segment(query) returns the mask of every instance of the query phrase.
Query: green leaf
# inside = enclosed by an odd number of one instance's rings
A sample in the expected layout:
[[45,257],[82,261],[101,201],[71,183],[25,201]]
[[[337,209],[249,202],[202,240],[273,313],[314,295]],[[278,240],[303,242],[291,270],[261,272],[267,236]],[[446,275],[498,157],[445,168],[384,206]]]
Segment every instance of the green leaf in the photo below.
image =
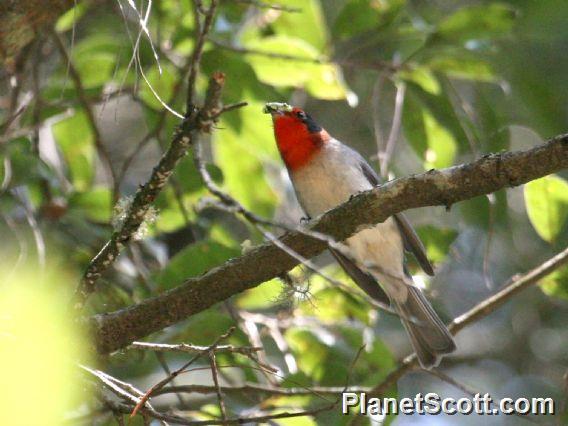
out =
[[[278,425],[281,426],[316,426],[319,424],[316,421],[309,417],[297,417],[295,418],[284,418],[278,420]],[[276,410],[272,413],[276,414],[279,412],[285,412],[288,410]],[[298,407],[298,404],[293,405]]]
[[426,249],[428,258],[434,263],[438,263],[443,262],[449,252],[450,246],[457,236],[458,233],[452,229],[446,229],[434,227],[435,226],[426,225],[418,228],[417,231]]
[[241,118],[242,127],[237,131],[224,116],[220,124],[221,130],[214,134],[214,150],[216,163],[223,172],[225,189],[247,208],[267,217],[271,216],[276,204],[276,197],[271,187],[268,183],[264,167],[264,162],[280,161],[275,144],[270,118],[262,113],[262,104],[253,102],[246,108],[241,109],[238,113]]
[[348,89],[343,79],[340,68],[333,64],[319,64],[315,75],[307,81],[305,87],[308,92],[313,96],[320,99],[330,100],[353,99],[356,95]]
[[462,8],[442,21],[433,35],[434,40],[442,40],[453,43],[459,43],[474,39],[488,39],[507,34],[512,30],[516,16],[516,11],[508,5],[496,3],[486,5],[479,5]]
[[333,29],[334,36],[348,38],[360,33],[370,30],[379,26],[381,14],[380,9],[380,3],[369,0],[350,0],[343,8],[336,19]]
[[428,145],[427,143],[428,139],[425,126],[423,110],[418,100],[409,92],[405,100],[403,108],[403,115],[402,124],[405,137],[420,159],[424,159]]
[[[326,323],[336,323],[343,324],[347,319],[356,318],[362,323],[367,324],[369,319],[368,310],[368,306],[361,303],[359,299],[352,296],[344,291],[334,287],[330,287],[329,283],[322,277],[313,275],[310,279],[310,292],[313,296],[314,300],[307,300],[302,302],[299,306],[299,311],[305,315],[315,317]],[[336,269],[342,281],[349,280],[349,277],[337,268]]]
[[266,282],[239,295],[236,300],[236,304],[239,308],[248,310],[265,309],[279,303],[279,298],[282,293],[282,284],[278,279],[273,279]]
[[525,204],[529,218],[534,228],[541,238],[550,243],[553,243],[559,234],[568,216],[568,183],[563,179],[555,175],[551,175],[527,183],[524,188]]
[[452,133],[445,127],[426,109],[421,106],[410,93],[406,100],[404,109],[403,126],[406,137],[415,151],[424,161],[424,169],[439,168],[443,168],[452,165],[457,151],[457,143]]
[[[442,91],[438,94],[429,92],[410,80],[407,84],[407,99],[412,97],[423,110],[428,112],[437,123],[451,134],[453,140],[460,148],[466,152],[470,151],[467,136],[452,104],[446,94]],[[406,115],[403,119],[409,118]]]
[[565,266],[557,270],[540,280],[540,287],[547,295],[568,300],[568,266]]
[[94,176],[94,160],[95,156],[94,137],[91,127],[85,113],[80,111],[72,116],[64,119],[53,125],[52,129],[54,137],[63,154],[70,172],[72,182],[77,191],[86,191],[90,186]]
[[162,111],[164,107],[160,101],[153,92],[155,92],[163,102],[169,102],[173,94],[174,85],[176,84],[177,74],[175,67],[168,63],[162,64],[162,71],[161,75],[157,66],[153,66],[150,70],[146,72],[146,76],[151,87],[151,89],[144,80],[138,96],[149,106],[154,109]]
[[489,230],[492,225],[492,214],[494,222],[492,226],[504,224],[508,220],[507,211],[508,213],[507,195],[505,190],[501,190],[494,193],[495,199],[495,204],[491,203],[486,195],[472,198],[464,201],[457,204],[462,219],[465,223],[473,225],[482,229]]
[[302,58],[297,60],[276,58],[255,54],[247,55],[250,63],[260,81],[276,87],[303,87],[312,95],[321,99],[333,100],[346,98],[348,91],[342,78],[339,68],[335,65],[327,63],[317,63],[322,57],[317,49],[303,40],[286,36],[274,36],[248,42],[247,48],[263,52],[280,54],[284,52],[293,52],[292,56]]
[[[281,13],[278,18],[272,25],[274,32],[278,35],[292,36],[303,40],[318,49],[322,49],[326,46],[327,38],[325,20],[319,0],[282,0],[277,3],[284,6],[293,7],[301,10],[300,12],[290,13]],[[281,50],[282,54],[289,50]]]
[[439,95],[441,92],[441,88],[440,83],[430,68],[423,66],[419,66],[406,70],[401,70],[397,75],[404,80],[415,83],[418,86],[425,91],[434,95]]
[[425,154],[425,169],[450,167],[452,165],[457,151],[457,144],[452,134],[437,121],[433,116],[426,112],[423,115],[428,147]]
[[[126,46],[126,41],[120,37],[116,37],[108,33],[102,33],[98,34],[92,34],[82,40],[75,45],[72,51],[73,59],[80,57],[78,56],[88,55],[95,52],[110,53],[117,53],[117,50]],[[130,52],[125,52],[125,55],[130,55]]]
[[81,214],[85,217],[96,222],[108,223],[111,218],[111,194],[110,189],[99,187],[86,192],[78,193],[74,193],[69,199],[69,208]]
[[389,0],[385,1],[363,0],[350,0],[343,8],[336,19],[333,28],[333,32],[336,37],[343,38],[352,37],[370,30],[375,29],[388,23],[394,19],[402,9],[406,1],[404,0]]
[[510,130],[507,124],[508,121],[504,113],[498,110],[499,104],[506,105],[506,95],[504,95],[500,88],[491,87],[491,92],[487,85],[478,84],[475,96],[475,107],[477,115],[478,127],[481,132],[483,144],[482,151],[489,152],[501,151],[509,148],[510,142]]
[[469,55],[444,55],[436,54],[432,59],[427,62],[428,67],[432,70],[442,72],[453,78],[478,81],[487,82],[496,82],[497,78],[491,65],[486,61],[480,58]]
[[[195,166],[191,154],[182,159],[176,168],[176,173],[179,178],[179,182],[185,193],[190,193],[198,191],[204,188],[204,186],[200,174]],[[206,165],[206,169],[216,184],[221,184],[223,181],[223,174],[221,169],[214,164],[208,163]]]
[[179,336],[175,339],[179,341],[189,342],[195,345],[210,345],[231,327],[235,325],[231,318],[218,312],[212,308],[190,317]]
[[285,333],[285,337],[296,357],[299,369],[306,374],[322,384],[336,384],[339,377],[344,378],[347,374],[349,360],[341,353],[337,347],[329,345],[331,342],[325,342],[322,340],[323,336],[319,330],[317,333],[310,330],[297,328],[291,328]]
[[218,265],[227,260],[240,254],[239,248],[233,245],[229,245],[224,241],[220,241],[220,237],[211,236],[211,237],[197,242],[185,248],[175,255],[164,269],[158,273],[155,279],[162,289],[167,289],[172,288],[178,285],[187,278],[197,276],[202,274],[213,267]]
[[32,142],[27,138],[21,137],[12,140],[6,144],[6,153],[2,152],[2,160],[5,154],[10,163],[5,163],[1,160],[1,167],[0,176],[5,177],[5,172],[4,165],[9,165],[11,175],[9,183],[11,187],[30,184],[41,175],[42,165],[39,160],[37,155],[32,152]]
[[[219,49],[213,49],[203,53],[202,67],[204,74],[210,74],[217,70],[221,70],[229,76],[239,76],[239,78],[228,78],[224,87],[223,94],[223,98],[227,103],[240,101],[244,98],[252,98],[263,102],[274,97],[275,91],[270,87],[260,82],[247,58],[241,54],[236,52],[226,51]],[[235,114],[229,114],[230,118],[239,117]]]
[[56,32],[62,33],[67,31],[71,29],[86,12],[88,8],[86,2],[81,2],[60,16],[56,23],[55,28]]
[[85,89],[102,86],[111,79],[113,73],[115,68],[115,55],[110,53],[100,52],[96,52],[88,55],[80,55],[74,62],[75,67],[81,77],[81,81]]
[[297,60],[283,59],[254,54],[248,54],[249,62],[260,80],[265,83],[278,87],[296,87],[301,86],[307,82],[315,72],[316,66],[315,61],[320,58],[319,53],[313,46],[301,39],[284,36],[273,36],[262,39],[252,41],[247,44],[248,49],[269,53],[282,54],[285,52],[293,52],[293,56],[303,60]]

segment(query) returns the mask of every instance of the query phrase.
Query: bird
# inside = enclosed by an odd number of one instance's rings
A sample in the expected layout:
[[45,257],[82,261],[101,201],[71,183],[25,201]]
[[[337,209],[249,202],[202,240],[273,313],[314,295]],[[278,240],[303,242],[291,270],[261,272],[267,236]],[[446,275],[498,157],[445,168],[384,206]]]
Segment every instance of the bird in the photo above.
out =
[[[443,356],[454,351],[456,346],[452,336],[423,293],[415,284],[406,266],[405,251],[413,253],[421,268],[429,275],[434,275],[434,270],[426,254],[424,246],[408,220],[402,213],[397,213],[381,223],[358,231],[344,241],[349,255],[331,247],[331,253],[347,274],[368,296],[382,304],[387,304],[398,314],[405,329],[421,366],[426,369],[438,366]],[[374,188],[382,182],[379,176],[359,153],[333,137],[308,114],[301,108],[278,102],[270,102],[265,105],[263,112],[271,115],[276,143],[281,157],[286,167],[299,203],[308,218],[316,217],[345,202],[358,193]]]

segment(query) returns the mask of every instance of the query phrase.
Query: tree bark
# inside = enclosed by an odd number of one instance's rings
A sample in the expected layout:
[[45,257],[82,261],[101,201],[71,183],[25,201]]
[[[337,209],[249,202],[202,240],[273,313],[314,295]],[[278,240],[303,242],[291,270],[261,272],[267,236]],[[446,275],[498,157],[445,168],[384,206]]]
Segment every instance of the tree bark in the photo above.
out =
[[[568,168],[568,133],[554,138],[543,144],[528,150],[487,155],[476,161],[441,170],[435,170],[394,180],[372,190],[359,194],[346,203],[325,214],[314,223],[313,230],[329,235],[337,240],[343,240],[361,228],[382,222],[392,215],[408,209],[429,206],[442,205],[449,208],[453,203],[518,185]],[[271,243],[265,243],[238,258],[234,258],[198,277],[190,278],[178,287],[137,304],[111,313],[94,315],[89,321],[95,340],[96,347],[100,353],[108,353],[126,346],[130,343],[178,322],[232,296],[280,275],[296,266],[299,262]],[[326,243],[307,236],[301,232],[290,232],[280,238],[281,242],[306,258],[311,258],[326,249]]]
[[42,30],[54,24],[61,14],[74,5],[74,0],[3,0],[0,4],[0,61],[9,71],[13,72],[17,57],[22,49],[28,45]]

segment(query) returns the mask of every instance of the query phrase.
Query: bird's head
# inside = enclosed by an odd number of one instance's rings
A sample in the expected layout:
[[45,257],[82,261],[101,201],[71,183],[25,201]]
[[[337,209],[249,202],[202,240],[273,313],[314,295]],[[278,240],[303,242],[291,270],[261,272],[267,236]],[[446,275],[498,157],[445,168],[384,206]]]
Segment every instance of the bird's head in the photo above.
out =
[[273,102],[265,104],[264,113],[271,114],[273,122],[275,138],[281,155],[287,167],[291,170],[297,169],[305,165],[321,148],[330,138],[329,134],[320,126],[305,112],[300,108],[291,106],[284,103]]

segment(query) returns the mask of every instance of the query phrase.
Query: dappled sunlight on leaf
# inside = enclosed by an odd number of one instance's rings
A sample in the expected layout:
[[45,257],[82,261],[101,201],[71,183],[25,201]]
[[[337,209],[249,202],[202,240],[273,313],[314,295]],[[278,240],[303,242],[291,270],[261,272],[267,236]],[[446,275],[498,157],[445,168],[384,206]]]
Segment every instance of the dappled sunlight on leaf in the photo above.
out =
[[527,211],[529,218],[535,229],[541,238],[550,243],[554,243],[565,223],[568,216],[568,183],[563,179],[557,176],[552,175],[527,183],[524,188],[525,202]]
[[0,300],[0,370],[3,386],[0,399],[3,423],[14,425],[33,425],[58,426],[64,423],[64,418],[71,410],[75,410],[90,398],[80,375],[79,363],[87,362],[87,342],[77,323],[68,317],[66,307],[68,296],[54,288],[55,278],[72,279],[73,275],[64,275],[60,271],[41,274],[17,271],[11,271],[9,265],[1,264],[0,268],[5,279]]
[[61,120],[53,125],[52,129],[55,139],[62,151],[70,172],[71,178],[76,189],[81,190],[86,190],[91,187],[94,176],[94,164],[95,157],[94,136],[86,115],[84,112],[80,111],[69,117]]

